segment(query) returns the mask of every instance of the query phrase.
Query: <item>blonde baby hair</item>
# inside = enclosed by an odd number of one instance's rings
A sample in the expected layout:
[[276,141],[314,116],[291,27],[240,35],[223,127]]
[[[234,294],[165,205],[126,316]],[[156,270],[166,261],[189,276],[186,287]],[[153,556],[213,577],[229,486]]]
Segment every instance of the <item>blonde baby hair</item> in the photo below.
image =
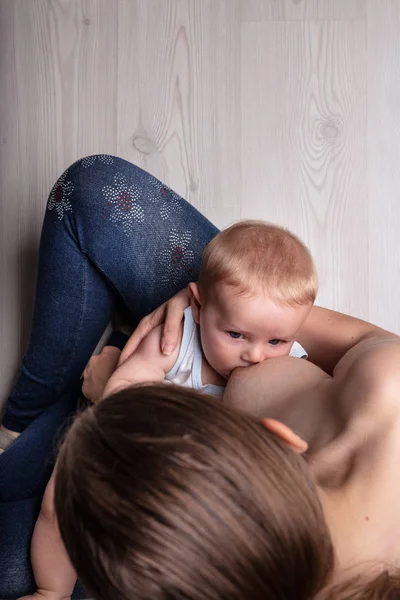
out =
[[205,297],[214,284],[223,282],[237,289],[239,293],[264,294],[277,304],[293,306],[314,303],[318,289],[318,279],[315,265],[309,249],[298,237],[283,227],[259,220],[243,220],[222,231],[210,241],[204,252],[198,283],[201,292]]

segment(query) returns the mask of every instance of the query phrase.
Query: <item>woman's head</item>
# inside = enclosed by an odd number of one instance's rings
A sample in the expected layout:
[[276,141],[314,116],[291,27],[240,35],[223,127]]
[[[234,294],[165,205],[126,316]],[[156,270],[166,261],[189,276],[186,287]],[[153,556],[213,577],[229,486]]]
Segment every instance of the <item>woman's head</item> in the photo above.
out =
[[73,563],[84,585],[96,599],[212,600],[311,599],[326,583],[333,566],[333,549],[316,490],[309,477],[304,460],[260,424],[223,406],[216,399],[185,389],[164,385],[131,388],[107,399],[102,404],[90,408],[78,417],[69,432],[60,453],[56,482],[56,507],[62,536]]

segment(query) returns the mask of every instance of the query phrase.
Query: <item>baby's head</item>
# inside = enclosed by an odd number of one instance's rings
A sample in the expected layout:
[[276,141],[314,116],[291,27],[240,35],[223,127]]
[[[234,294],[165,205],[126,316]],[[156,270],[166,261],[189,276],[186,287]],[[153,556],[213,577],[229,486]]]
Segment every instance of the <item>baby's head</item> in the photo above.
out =
[[242,221],[222,231],[205,248],[198,284],[190,283],[192,309],[195,320],[200,326],[202,348],[206,359],[214,369],[227,379],[234,368],[249,366],[269,358],[288,355],[292,345],[316,298],[318,281],[315,265],[308,249],[295,235],[283,228],[261,221]]

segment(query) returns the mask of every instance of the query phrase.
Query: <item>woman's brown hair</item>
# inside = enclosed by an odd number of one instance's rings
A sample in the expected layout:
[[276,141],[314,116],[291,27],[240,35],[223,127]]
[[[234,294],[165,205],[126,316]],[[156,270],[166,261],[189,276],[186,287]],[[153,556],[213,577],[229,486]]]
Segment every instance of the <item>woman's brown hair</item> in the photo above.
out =
[[129,388],[88,409],[75,420],[60,451],[55,490],[55,501],[61,534],[73,564],[88,592],[97,600],[307,600],[315,596],[327,582],[333,567],[333,549],[317,493],[303,460],[260,424],[224,406],[215,398],[171,385]]
[[391,572],[385,570],[374,576],[368,576],[364,574],[360,574],[350,578],[336,585],[329,586],[319,594],[316,600],[400,600],[400,574],[398,570]]

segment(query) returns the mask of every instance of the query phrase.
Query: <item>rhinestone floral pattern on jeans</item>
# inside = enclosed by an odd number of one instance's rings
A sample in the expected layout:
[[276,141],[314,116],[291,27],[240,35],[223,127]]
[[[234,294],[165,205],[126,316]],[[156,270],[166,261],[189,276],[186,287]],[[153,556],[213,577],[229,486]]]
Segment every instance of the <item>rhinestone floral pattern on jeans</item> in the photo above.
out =
[[66,212],[72,212],[72,206],[69,198],[75,188],[72,182],[66,180],[68,173],[68,168],[56,183],[50,193],[48,204],[48,211],[56,210],[58,220],[62,220]]
[[84,168],[88,168],[94,164],[96,160],[105,164],[113,164],[114,160],[112,156],[103,154],[105,155],[94,155],[86,157],[81,160],[81,164]]
[[159,204],[160,215],[162,220],[165,220],[182,209],[182,203],[180,197],[175,192],[158,180],[154,178],[153,182],[154,184],[154,190],[149,191],[149,197],[152,202]]
[[171,229],[169,236],[169,247],[163,250],[160,257],[161,276],[160,278],[163,285],[171,286],[171,281],[175,286],[180,286],[193,279],[197,272],[195,265],[195,255],[190,246],[192,240],[192,236],[191,232],[187,231],[180,233],[175,229]]
[[128,184],[126,177],[120,173],[114,174],[114,186],[105,186],[102,190],[107,202],[106,207],[111,207],[110,220],[115,223],[122,223],[123,228],[126,233],[132,233],[134,230],[134,222],[144,222],[144,211],[142,207],[138,202],[142,196],[142,188],[134,184]]

